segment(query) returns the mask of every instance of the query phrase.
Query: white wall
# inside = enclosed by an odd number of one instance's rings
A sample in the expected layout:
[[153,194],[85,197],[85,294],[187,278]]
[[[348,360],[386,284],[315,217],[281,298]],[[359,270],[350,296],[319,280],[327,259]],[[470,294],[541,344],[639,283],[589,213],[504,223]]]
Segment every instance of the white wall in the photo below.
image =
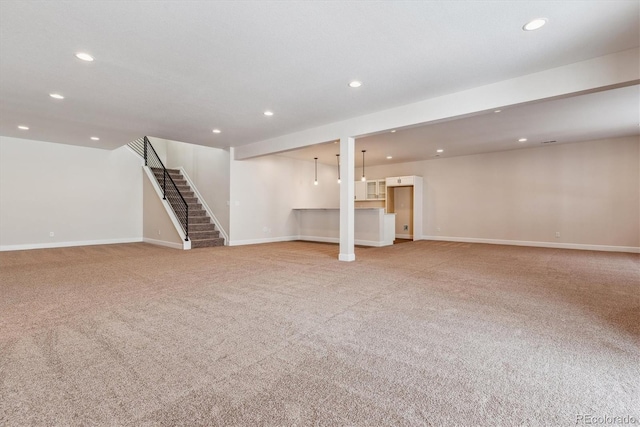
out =
[[179,249],[183,249],[184,242],[171,219],[163,204],[162,196],[157,193],[151,180],[155,178],[143,174],[143,209],[143,238],[145,242]]
[[296,161],[294,164],[295,174],[292,188],[294,199],[294,203],[296,207],[314,208],[339,208],[339,199],[340,185],[337,181],[337,162],[335,166],[318,163],[318,186],[314,185],[315,171],[315,164],[313,158],[308,161]]
[[156,153],[165,166],[167,168],[167,145],[169,141],[160,138],[152,137],[148,137],[148,138]]
[[231,183],[230,194],[230,244],[257,243],[274,239],[285,240],[292,237],[295,233],[295,215],[291,210],[294,206],[294,195],[292,189],[296,180],[295,167],[296,161],[278,156],[269,156],[245,161],[231,161],[230,168]]
[[[546,242],[552,245],[598,245],[637,249],[640,245],[640,137],[628,137],[548,146],[485,154],[370,167],[367,174],[373,177],[408,175],[424,176],[424,235],[440,238],[500,240],[516,242]],[[560,232],[560,238],[555,237],[555,232]]]
[[[367,174],[371,179],[402,175],[419,175],[425,178],[423,231],[424,237],[477,241],[490,241],[519,244],[531,242],[549,246],[566,246],[636,248],[640,247],[640,142],[638,137],[621,138],[556,145],[461,157],[368,167]],[[339,189],[336,166],[318,164],[318,186],[313,186],[314,160],[302,161],[276,155],[238,161],[231,156],[230,162],[229,219],[230,244],[242,244],[294,239],[297,234],[297,218],[292,208],[339,207]],[[171,147],[167,157],[172,158]],[[560,231],[560,239],[554,236]]]
[[242,161],[231,160],[230,225],[230,241],[231,245],[295,239],[297,235],[298,225],[296,215],[291,209],[299,207],[339,207],[339,184],[337,184],[337,167],[318,164],[318,177],[319,185],[314,186],[314,160],[302,161],[276,155]]
[[166,168],[173,168],[183,167],[186,172],[192,180],[206,203],[213,212],[223,229],[228,232],[229,228],[229,206],[227,202],[230,200],[230,158],[228,150],[219,149],[174,141],[165,140]]
[[[135,241],[142,241],[142,176],[141,159],[124,146],[113,151],[0,136],[0,249],[5,250]],[[54,232],[54,237],[49,237],[49,232]]]

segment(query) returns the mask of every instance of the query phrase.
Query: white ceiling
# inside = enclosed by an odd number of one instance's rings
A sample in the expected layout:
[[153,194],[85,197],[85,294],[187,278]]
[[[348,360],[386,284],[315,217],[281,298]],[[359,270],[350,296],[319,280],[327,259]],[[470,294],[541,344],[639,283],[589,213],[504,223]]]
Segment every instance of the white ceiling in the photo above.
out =
[[[443,122],[382,133],[356,139],[356,166],[362,166],[361,150],[366,150],[366,165],[375,165],[413,161],[534,147],[553,140],[557,144],[593,140],[601,138],[640,135],[640,85],[626,87],[560,99],[504,108],[498,113],[487,111],[472,116]],[[281,153],[285,156],[310,161],[317,156],[320,163],[335,164],[339,146],[332,142]],[[526,143],[519,142],[519,138],[527,138]],[[438,154],[436,149],[443,149],[444,153]]]
[[[113,148],[144,135],[219,147],[237,146],[409,103],[636,47],[640,44],[639,1],[402,1],[336,2],[124,1],[0,1],[0,134],[56,142]],[[547,17],[550,24],[533,33],[520,30],[530,18]],[[73,56],[78,51],[89,52],[97,60],[85,64]],[[365,82],[360,89],[351,89],[346,84],[354,78]],[[67,98],[59,102],[49,98],[49,92],[61,92]],[[268,118],[261,113],[268,108],[276,113]],[[30,131],[18,131],[20,123],[30,127]],[[94,134],[102,139],[98,143],[88,140]],[[213,135],[212,128],[221,128],[222,134]]]

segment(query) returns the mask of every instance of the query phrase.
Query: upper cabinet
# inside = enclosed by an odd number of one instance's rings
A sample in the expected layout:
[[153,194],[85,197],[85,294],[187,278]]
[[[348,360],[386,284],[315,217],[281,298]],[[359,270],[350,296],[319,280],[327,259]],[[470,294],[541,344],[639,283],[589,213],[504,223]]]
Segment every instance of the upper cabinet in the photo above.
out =
[[377,191],[378,196],[378,200],[385,200],[386,198],[386,179],[381,179],[377,181],[378,183],[378,193]]
[[376,200],[378,197],[378,181],[366,181],[367,192],[366,196],[367,200]]
[[416,177],[414,176],[403,176],[399,177],[387,177],[386,180],[386,186],[388,187],[409,186],[413,186],[415,182]]
[[385,179],[377,179],[379,180],[355,181],[355,201],[384,201],[386,196],[386,183]]

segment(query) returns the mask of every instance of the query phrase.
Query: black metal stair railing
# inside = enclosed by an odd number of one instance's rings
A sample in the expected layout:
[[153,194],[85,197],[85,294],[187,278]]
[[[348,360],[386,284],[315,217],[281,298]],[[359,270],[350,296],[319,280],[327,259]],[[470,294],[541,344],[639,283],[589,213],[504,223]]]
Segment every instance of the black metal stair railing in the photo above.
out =
[[131,147],[144,157],[145,163],[153,172],[162,190],[163,199],[168,200],[185,233],[185,241],[189,241],[189,208],[185,199],[173,179],[170,175],[148,138],[145,136],[139,145],[140,140],[133,141],[138,143],[136,147]]

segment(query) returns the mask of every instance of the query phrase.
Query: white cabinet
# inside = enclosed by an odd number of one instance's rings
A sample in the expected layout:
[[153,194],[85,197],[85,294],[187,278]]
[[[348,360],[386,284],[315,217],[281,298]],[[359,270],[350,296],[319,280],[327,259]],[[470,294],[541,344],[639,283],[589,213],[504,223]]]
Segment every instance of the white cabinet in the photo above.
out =
[[366,198],[368,200],[376,200],[378,197],[378,182],[376,181],[366,181],[366,187],[367,191]]
[[413,186],[415,181],[416,176],[402,176],[400,177],[387,177],[386,180],[386,186],[388,187],[407,186]]
[[385,179],[378,179],[380,180],[357,181],[355,183],[355,201],[373,201],[377,200],[380,201],[384,201],[386,196],[386,183]]
[[382,179],[378,180],[378,199],[381,200],[385,200],[386,198],[386,181],[385,179]]

